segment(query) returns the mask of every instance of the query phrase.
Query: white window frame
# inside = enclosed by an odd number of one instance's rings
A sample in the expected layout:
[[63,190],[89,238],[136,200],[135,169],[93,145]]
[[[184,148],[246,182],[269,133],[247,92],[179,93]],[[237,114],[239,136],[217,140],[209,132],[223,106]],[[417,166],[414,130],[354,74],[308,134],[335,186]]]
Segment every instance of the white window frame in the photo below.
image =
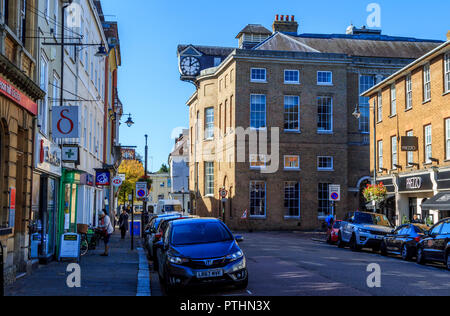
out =
[[381,122],[382,120],[383,109],[382,92],[378,92],[377,103],[377,122]]
[[[205,196],[210,197],[210,196],[214,196],[214,162],[205,162],[204,165],[204,172]],[[210,173],[211,169],[212,167],[212,174]]]
[[[361,94],[371,88],[375,85],[375,76],[373,75],[359,74],[359,92],[360,94],[359,101],[359,105],[361,113],[361,116],[359,120],[359,129],[362,134],[369,134],[370,124],[370,110],[369,97],[365,97],[361,96]],[[375,107],[375,102],[374,105]]]
[[[250,81],[256,83],[267,83],[267,69],[265,68],[251,68],[250,73]],[[257,78],[253,78],[253,71],[263,71],[264,73],[264,79]]]
[[290,116],[295,116],[295,113],[286,112],[287,108],[286,110],[287,101],[289,98],[293,98],[297,100],[297,117],[298,127],[295,129],[284,129],[285,132],[300,132],[300,97],[298,96],[285,95],[284,98],[284,127],[286,127],[286,123],[289,125],[291,123]]
[[[334,157],[330,156],[318,156],[317,159],[317,170],[320,171],[334,171]],[[330,162],[331,160],[331,167],[320,167],[321,159],[329,159]]]
[[[210,140],[214,139],[214,122],[215,118],[214,115],[215,115],[214,111],[214,107],[207,107],[209,108],[205,108],[205,120],[204,139],[206,140]],[[209,112],[212,111],[212,116]]]
[[[285,69],[284,72],[284,84],[300,84],[300,72],[299,70],[291,69]],[[286,80],[286,76],[288,72],[296,73],[297,75],[297,80]]]
[[[317,85],[326,86],[332,86],[333,84],[333,72],[331,71],[317,71]],[[324,81],[320,81],[319,78],[320,78],[320,74],[326,74],[326,78],[327,78],[329,73],[330,77],[330,81],[328,82]]]
[[[414,152],[412,151],[408,151],[407,154],[407,166],[411,166],[411,163],[414,163]],[[414,133],[412,130],[407,132],[406,136],[411,137],[415,136],[414,135]]]
[[[318,123],[317,132],[320,134],[329,134],[333,133],[333,97],[329,96],[318,96],[317,99],[318,105],[317,103],[318,119]],[[320,100],[324,100],[325,99],[330,100],[330,109],[329,113],[325,114],[329,117],[330,122],[329,123],[329,129],[321,129],[319,128],[320,118],[319,110],[320,106]]]
[[397,100],[396,93],[396,87],[395,83],[391,85],[390,93],[391,95],[391,116],[395,116],[397,113],[396,98]]
[[[300,170],[300,156],[298,155],[285,155],[283,161],[283,165],[285,170]],[[296,167],[287,166],[286,163],[286,159],[289,158],[296,158],[298,166]]]
[[379,140],[377,143],[378,159],[378,165],[377,167],[379,172],[384,166],[383,163],[383,140]]
[[444,57],[444,71],[445,93],[450,93],[450,52],[448,53],[446,53]]
[[398,141],[397,136],[392,136],[391,139],[391,155],[392,169],[395,170],[398,168],[394,165],[398,165]]
[[[330,183],[318,183],[317,187],[318,189],[318,211],[322,210],[321,209],[320,204],[321,201],[328,205],[325,208],[325,213],[322,213],[318,212],[318,217],[321,218],[325,217],[329,214],[331,214],[332,210],[331,202],[329,199],[329,189]],[[327,188],[324,191],[323,188]]]
[[412,78],[411,74],[408,74],[406,77],[406,110],[412,109],[413,105],[413,100],[412,95],[413,91],[412,90]]
[[[301,217],[301,183],[298,181],[285,181],[284,184],[284,196],[283,201],[285,204],[287,199],[288,201],[293,200],[297,200],[289,194],[289,196],[287,196],[287,192],[288,186],[290,189],[293,185],[295,191],[295,186],[299,185],[298,186],[298,192],[292,191],[296,194],[298,194],[298,215],[289,215],[287,211],[289,210],[289,207],[287,210],[285,205],[284,207],[284,218],[287,219],[300,219]],[[288,193],[292,193],[291,191]]]
[[[266,95],[262,94],[251,94],[250,97],[250,128],[253,130],[265,130],[267,127],[267,99]],[[260,111],[252,110],[253,105],[252,101],[254,97],[261,97],[264,102],[263,107],[264,105],[264,126],[256,127],[255,127],[257,122],[256,121],[252,121],[252,113],[262,113],[262,111]],[[256,107],[256,102],[255,105]]]
[[431,125],[426,125],[424,128],[424,147],[425,159],[425,163],[431,163],[433,162],[429,159],[432,157],[432,125],[430,124]]
[[423,68],[423,80],[424,102],[427,102],[431,100],[431,76],[430,65],[428,62]]
[[445,119],[445,131],[446,139],[446,160],[450,160],[450,118],[446,118],[448,119]]
[[[250,218],[266,218],[267,214],[267,185],[265,181],[250,181],[249,190],[249,203],[250,207],[249,208],[249,214],[248,214]],[[264,187],[264,214],[262,215],[260,214],[256,215],[252,215],[252,200],[251,196],[252,192],[252,187],[256,185],[263,185]],[[259,197],[260,200],[263,198]]]

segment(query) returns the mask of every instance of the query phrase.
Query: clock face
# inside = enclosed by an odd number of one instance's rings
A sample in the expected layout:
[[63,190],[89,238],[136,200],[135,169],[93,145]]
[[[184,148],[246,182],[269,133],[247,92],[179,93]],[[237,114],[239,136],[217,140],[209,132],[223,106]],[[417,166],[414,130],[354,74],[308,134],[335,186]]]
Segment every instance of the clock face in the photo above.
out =
[[189,56],[190,57],[185,57],[181,60],[180,65],[180,69],[183,75],[190,76],[194,76],[198,74],[200,70],[200,63],[199,59],[195,57]]

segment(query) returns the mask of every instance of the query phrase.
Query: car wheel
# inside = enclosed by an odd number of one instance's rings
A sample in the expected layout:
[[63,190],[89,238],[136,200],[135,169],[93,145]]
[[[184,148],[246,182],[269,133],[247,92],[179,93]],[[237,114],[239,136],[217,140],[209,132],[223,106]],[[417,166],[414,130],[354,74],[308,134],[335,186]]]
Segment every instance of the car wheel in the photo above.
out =
[[353,235],[350,241],[350,246],[351,250],[356,252],[361,250],[359,249],[361,249],[360,246],[358,246],[356,239],[356,237],[357,236]]
[[403,260],[408,261],[412,258],[411,257],[410,251],[406,244],[405,243],[402,247],[401,255]]
[[380,247],[380,251],[382,256],[386,256],[388,255],[387,250],[387,246],[385,242],[383,241]]
[[164,287],[165,293],[169,296],[171,296],[175,294],[174,288],[171,284],[170,282],[170,278],[167,272],[166,274],[165,272],[164,277]]
[[424,252],[422,247],[418,247],[417,252],[417,263],[422,265],[426,263],[425,257],[424,256]]
[[337,244],[338,248],[343,248],[345,247],[345,243],[343,242],[341,234],[339,232]]

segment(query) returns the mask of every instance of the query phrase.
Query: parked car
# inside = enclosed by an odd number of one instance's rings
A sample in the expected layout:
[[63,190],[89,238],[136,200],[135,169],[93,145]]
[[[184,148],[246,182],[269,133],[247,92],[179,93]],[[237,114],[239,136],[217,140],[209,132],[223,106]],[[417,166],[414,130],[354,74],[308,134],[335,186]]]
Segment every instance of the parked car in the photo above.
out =
[[338,239],[338,247],[343,248],[348,244],[353,251],[358,251],[364,248],[372,248],[373,251],[378,251],[385,236],[393,231],[393,227],[385,215],[381,214],[356,211],[358,212],[348,212],[341,224]]
[[232,284],[239,288],[246,288],[248,283],[248,275],[246,259],[238,243],[244,240],[239,236],[234,237],[226,225],[218,219],[206,218],[194,218],[170,222],[161,241],[157,243],[159,267],[159,276],[168,293],[175,289],[191,286],[210,284]]
[[425,234],[430,228],[430,227],[423,224],[417,224],[409,224],[403,225],[399,227],[391,234],[385,236],[381,244],[381,254],[384,255],[392,254],[401,255],[403,260],[409,260],[416,256],[417,250],[417,244],[424,238]]
[[425,233],[425,238],[418,243],[417,250],[417,262],[420,264],[424,264],[429,261],[436,262],[440,262],[445,263],[448,270],[450,270],[450,217],[442,220],[433,226],[430,230]]
[[155,271],[158,271],[159,265],[158,267],[158,262],[156,252],[157,248],[156,247],[156,243],[160,241],[164,235],[168,227],[169,223],[175,220],[179,220],[191,218],[195,217],[193,216],[177,216],[175,217],[164,217],[160,222],[156,230],[157,232],[154,236],[152,243],[152,244],[148,246],[152,248],[148,250],[151,252],[151,259],[153,260],[154,266]]
[[[144,232],[144,243],[145,247],[147,250],[150,258],[153,258],[154,255],[153,250],[154,249],[153,245],[155,238],[156,234],[158,233],[158,229],[159,225],[163,219],[168,218],[172,218],[181,217],[182,215],[178,213],[171,213],[169,214],[163,214],[156,216],[151,219]],[[158,236],[158,240],[159,240],[161,236]]]
[[337,220],[333,223],[332,227],[327,230],[327,243],[332,244],[339,242],[338,241],[339,233],[341,226],[342,222],[341,220]]

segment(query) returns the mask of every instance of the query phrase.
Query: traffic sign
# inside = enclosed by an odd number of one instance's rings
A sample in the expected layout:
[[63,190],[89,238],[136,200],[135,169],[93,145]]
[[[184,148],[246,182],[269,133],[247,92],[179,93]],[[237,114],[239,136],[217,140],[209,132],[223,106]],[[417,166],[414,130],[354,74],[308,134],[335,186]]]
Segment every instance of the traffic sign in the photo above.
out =
[[226,189],[222,188],[219,193],[221,198],[225,199],[227,197],[228,193],[228,191]]
[[123,182],[121,177],[117,176],[118,177],[115,177],[112,181],[113,186],[115,187],[119,187],[121,186]]
[[148,193],[147,186],[147,182],[137,182],[136,185],[136,198],[141,199],[147,197]]
[[329,185],[329,200],[335,202],[340,201],[341,197],[340,190],[341,189],[340,185]]

